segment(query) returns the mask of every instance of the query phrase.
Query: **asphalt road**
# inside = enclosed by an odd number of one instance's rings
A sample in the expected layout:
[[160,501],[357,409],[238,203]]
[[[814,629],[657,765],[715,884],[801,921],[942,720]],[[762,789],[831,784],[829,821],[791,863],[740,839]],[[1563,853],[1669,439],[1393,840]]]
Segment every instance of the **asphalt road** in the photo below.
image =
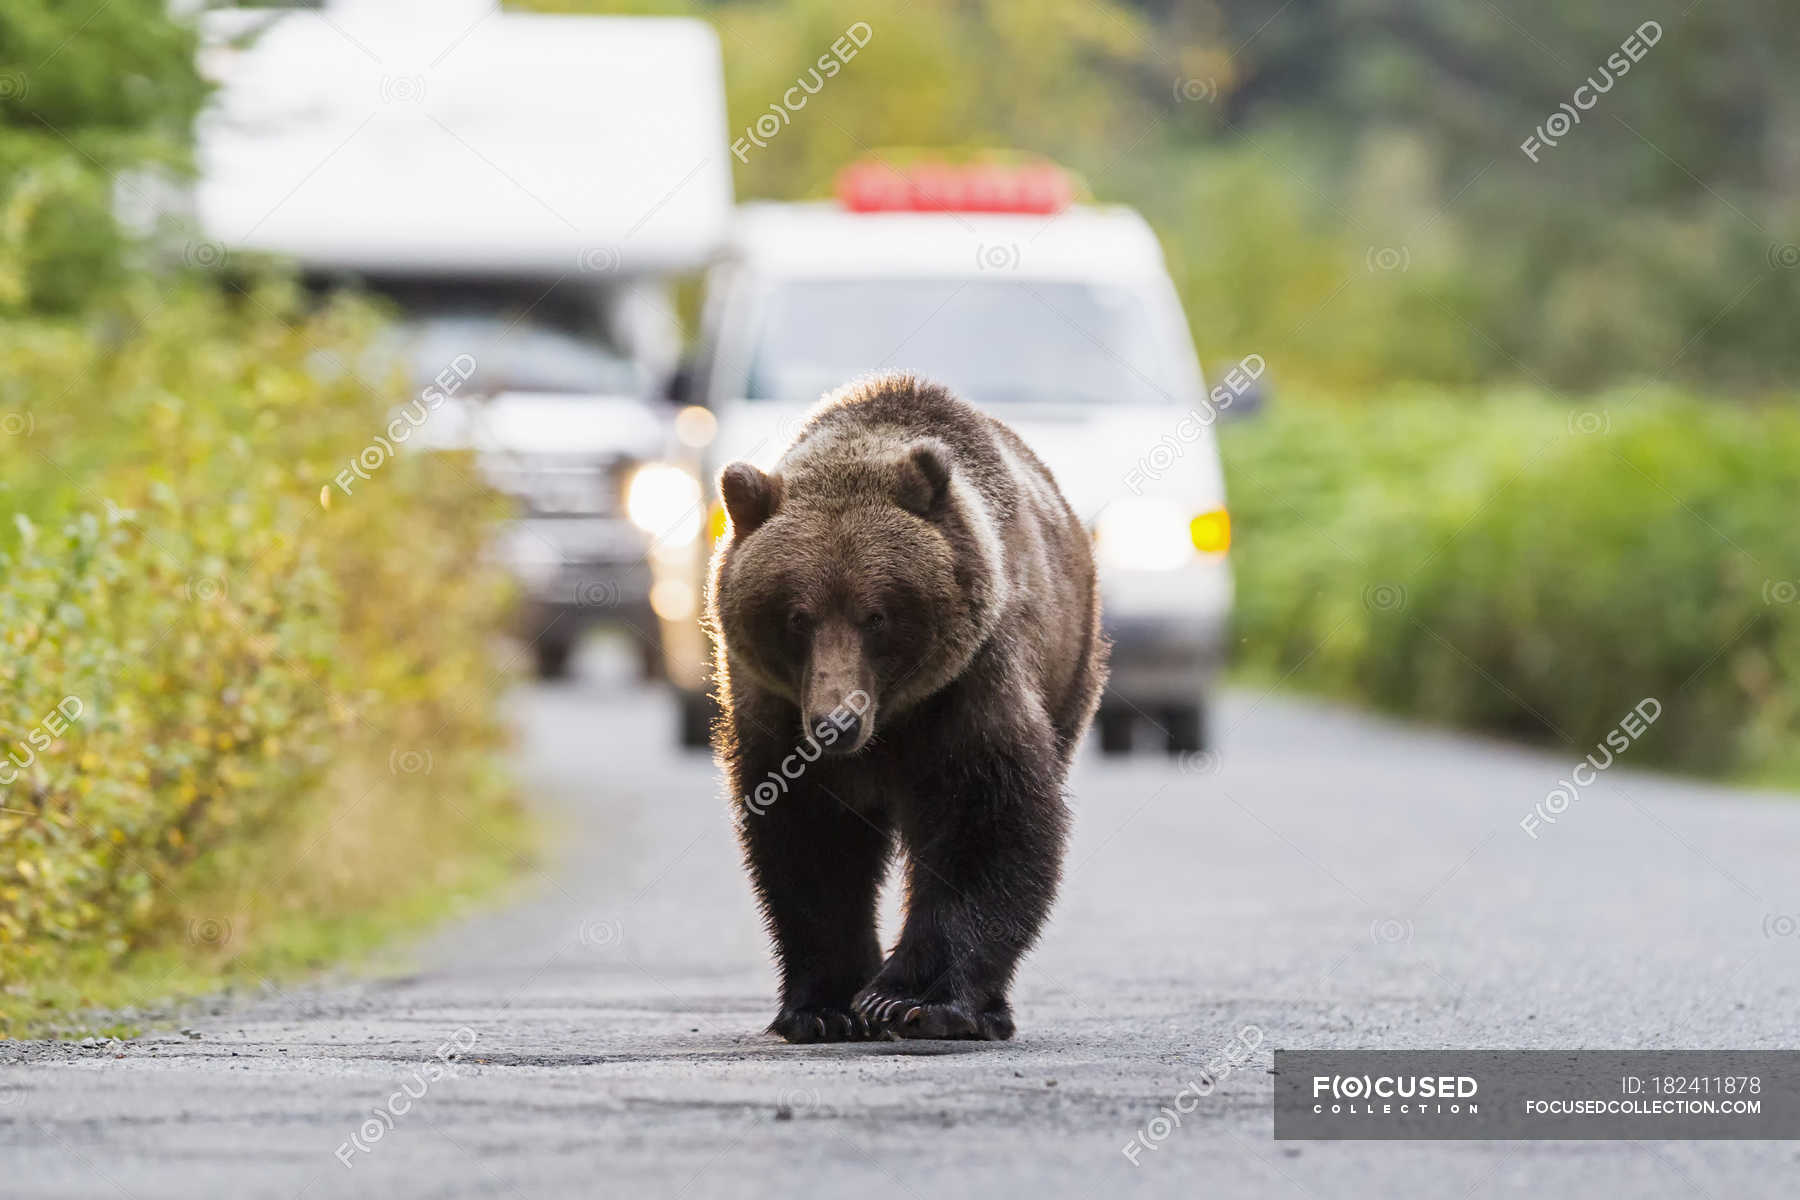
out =
[[[1765,1048],[1800,1044],[1800,802],[1612,769],[1534,840],[1519,823],[1579,758],[1412,729],[1283,698],[1233,693],[1223,705],[1219,762],[1083,759],[1073,784],[1077,819],[1064,896],[1013,992],[1020,1032],[1011,1044],[894,1043],[792,1048],[760,1032],[774,1011],[773,976],[729,835],[713,765],[672,750],[670,714],[657,695],[592,674],[518,698],[523,772],[558,829],[555,857],[527,896],[426,946],[416,975],[277,995],[121,1046],[0,1045],[0,1194],[10,1197],[586,1196],[911,1198],[1112,1196],[1443,1197],[1541,1196],[1724,1197],[1792,1195],[1800,1143],[1277,1143],[1271,1139],[1269,1056],[1273,1047]],[[1207,1065],[1243,1059],[1176,1129],[1151,1123]]]

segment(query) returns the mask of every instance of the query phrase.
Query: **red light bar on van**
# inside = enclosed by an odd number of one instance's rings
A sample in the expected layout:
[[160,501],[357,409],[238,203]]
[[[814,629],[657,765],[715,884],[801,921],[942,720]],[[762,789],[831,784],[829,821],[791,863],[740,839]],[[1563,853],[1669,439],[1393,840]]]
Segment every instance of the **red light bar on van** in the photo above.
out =
[[956,165],[929,162],[898,169],[879,163],[859,163],[840,171],[835,185],[840,206],[851,212],[958,212],[1054,214],[1063,210],[1071,201],[1073,188],[1067,172],[1049,163],[1014,166],[986,164]]

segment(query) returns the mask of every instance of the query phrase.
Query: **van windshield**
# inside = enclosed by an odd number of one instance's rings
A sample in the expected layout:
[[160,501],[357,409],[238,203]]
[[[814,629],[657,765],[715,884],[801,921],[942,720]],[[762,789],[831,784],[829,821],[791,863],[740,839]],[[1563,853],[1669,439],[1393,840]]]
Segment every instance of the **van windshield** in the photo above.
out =
[[874,370],[907,370],[944,384],[979,406],[1020,402],[1110,405],[1172,405],[1180,394],[1174,362],[1139,294],[1125,287],[1027,279],[829,280],[791,281],[774,287],[765,299],[745,393],[748,399],[808,403],[857,375]]

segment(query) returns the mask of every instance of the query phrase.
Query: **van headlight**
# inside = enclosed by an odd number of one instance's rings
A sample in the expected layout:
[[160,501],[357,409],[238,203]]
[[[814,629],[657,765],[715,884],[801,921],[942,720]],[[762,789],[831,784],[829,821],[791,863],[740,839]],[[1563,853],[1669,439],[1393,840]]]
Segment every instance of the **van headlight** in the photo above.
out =
[[632,476],[627,489],[626,502],[627,513],[634,524],[658,543],[672,546],[685,545],[698,536],[705,516],[700,483],[694,475],[681,467],[664,463],[650,463],[639,468]]
[[1230,525],[1228,512],[1222,508],[1194,514],[1171,500],[1158,497],[1131,497],[1115,500],[1103,510],[1094,526],[1096,557],[1101,568],[1128,570],[1168,570],[1186,566],[1198,557],[1223,555],[1230,546]]

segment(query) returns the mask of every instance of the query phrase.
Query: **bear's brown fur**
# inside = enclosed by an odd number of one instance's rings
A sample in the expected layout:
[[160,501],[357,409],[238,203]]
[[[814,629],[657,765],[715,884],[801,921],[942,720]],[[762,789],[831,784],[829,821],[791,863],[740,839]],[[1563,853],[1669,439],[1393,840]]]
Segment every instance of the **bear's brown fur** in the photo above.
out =
[[[1006,1038],[1014,1029],[1006,993],[1019,957],[1035,939],[1056,890],[1066,834],[1065,775],[1105,681],[1098,592],[1088,536],[1043,465],[1010,430],[934,384],[901,373],[865,377],[825,399],[770,474],[742,462],[724,470],[719,486],[732,526],[714,556],[708,611],[724,715],[720,743],[735,795],[739,839],[781,962],[782,1004],[772,1028],[793,1042],[879,1036]],[[884,963],[875,936],[875,896],[897,843],[906,859],[906,927]]]

